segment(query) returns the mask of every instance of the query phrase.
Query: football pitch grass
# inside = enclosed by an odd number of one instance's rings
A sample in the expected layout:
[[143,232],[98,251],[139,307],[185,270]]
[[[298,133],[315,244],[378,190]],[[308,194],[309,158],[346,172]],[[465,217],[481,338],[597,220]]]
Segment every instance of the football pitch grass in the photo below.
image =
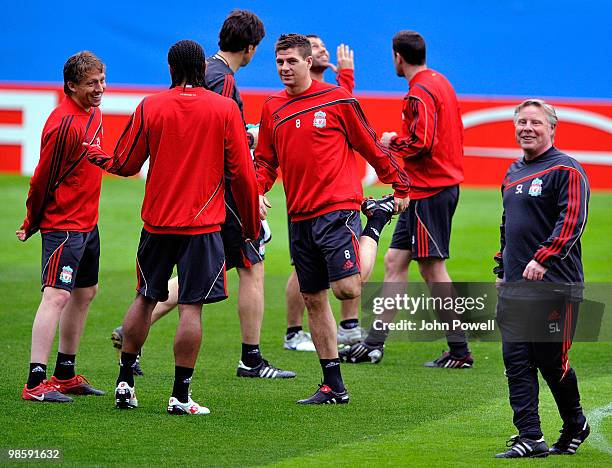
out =
[[[99,293],[92,305],[77,359],[77,369],[108,394],[103,397],[77,397],[72,404],[39,404],[21,400],[21,390],[27,378],[32,320],[40,299],[40,235],[21,245],[14,235],[25,213],[28,178],[0,175],[3,202],[0,211],[0,345],[3,353],[0,392],[5,409],[1,413],[0,463],[8,462],[7,449],[60,449],[62,463],[72,465],[183,465],[378,466],[382,465],[466,467],[533,463],[539,466],[612,466],[612,414],[612,365],[612,343],[575,343],[569,357],[577,372],[585,411],[599,421],[589,439],[573,457],[551,457],[531,462],[494,460],[492,455],[503,450],[508,437],[514,433],[499,343],[472,342],[475,367],[469,370],[424,369],[422,363],[440,355],[444,342],[414,343],[390,342],[381,365],[345,365],[341,368],[352,399],[348,406],[301,407],[294,402],[313,393],[321,376],[316,354],[286,351],[281,347],[285,326],[284,286],[290,271],[283,194],[279,184],[270,194],[273,238],[266,251],[266,308],[261,345],[265,357],[280,368],[296,370],[298,378],[284,381],[236,378],[235,373],[240,353],[240,336],[236,309],[237,273],[228,271],[229,300],[203,308],[204,339],[192,385],[193,399],[211,408],[211,415],[198,417],[172,417],[164,411],[173,385],[172,342],[178,315],[175,311],[152,328],[141,359],[146,376],[135,378],[140,408],[121,412],[115,409],[113,393],[118,369],[117,355],[109,339],[135,295],[135,255],[141,227],[140,207],[144,185],[143,180],[104,178],[99,226],[102,246]],[[465,189],[462,193],[454,221],[449,272],[455,281],[492,281],[492,256],[498,249],[500,198],[498,189]],[[612,282],[609,240],[612,233],[612,194],[594,193],[591,200],[589,222],[583,238],[583,255],[587,281]],[[547,443],[555,442],[561,423],[546,383],[541,381],[540,410]],[[383,281],[382,258],[390,240],[393,225],[384,231],[373,281]],[[56,344],[50,357],[48,376],[53,373]],[[411,279],[420,280],[417,269],[412,266]],[[378,196],[383,189],[373,188],[366,193]]]

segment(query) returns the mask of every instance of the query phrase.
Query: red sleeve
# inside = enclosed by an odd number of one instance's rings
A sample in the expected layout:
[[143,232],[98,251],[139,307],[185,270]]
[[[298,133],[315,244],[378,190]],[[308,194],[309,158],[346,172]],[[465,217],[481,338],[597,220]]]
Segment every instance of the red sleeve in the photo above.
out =
[[249,239],[256,239],[259,235],[261,228],[261,224],[259,216],[259,203],[255,171],[245,135],[245,129],[239,109],[236,103],[232,101],[232,108],[229,121],[226,126],[225,145],[225,167],[234,188],[232,192],[235,199],[242,222],[244,235]]
[[409,94],[405,99],[403,111],[403,119],[402,134],[392,138],[390,143],[389,148],[400,157],[405,158],[422,156],[430,153],[435,136],[436,120],[437,119],[435,102],[431,93],[418,84],[413,86]]
[[254,153],[256,166],[258,190],[260,194],[265,194],[271,189],[278,175],[278,170],[279,164],[275,150],[273,146],[273,142],[272,121],[264,104],[260,125],[258,143]]
[[352,95],[354,91],[355,84],[354,75],[354,69],[342,69],[338,71],[336,78],[338,85],[343,88],[347,91]]
[[78,133],[72,125],[73,116],[68,115],[63,118],[59,124],[48,129],[42,134],[40,158],[34,173],[30,181],[30,189],[26,203],[27,213],[22,228],[26,233],[26,239],[37,231],[46,206],[55,186],[61,175],[60,173],[66,162],[67,156],[74,150],[74,145],[78,144]]
[[360,106],[357,100],[353,98],[350,100],[350,104],[341,106],[344,116],[345,129],[349,143],[361,154],[375,170],[380,181],[384,183],[389,184],[394,188],[395,196],[399,198],[404,198],[408,196],[410,182],[407,175],[388,150],[379,141],[374,130],[370,126],[363,111]]
[[109,172],[123,176],[131,176],[138,173],[149,156],[149,151],[144,126],[144,110],[146,98],[139,105],[132,115],[118,141],[114,151],[113,155],[109,155],[97,146],[92,146],[88,147],[87,156],[89,161]]

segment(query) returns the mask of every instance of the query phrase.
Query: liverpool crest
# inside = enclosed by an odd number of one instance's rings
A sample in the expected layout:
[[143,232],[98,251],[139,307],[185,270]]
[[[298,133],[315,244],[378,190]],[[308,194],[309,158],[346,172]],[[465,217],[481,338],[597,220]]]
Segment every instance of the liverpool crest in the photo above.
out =
[[69,266],[64,266],[59,276],[59,280],[64,283],[68,284],[72,282],[73,274],[73,269]]
[[319,111],[314,114],[313,126],[318,128],[322,128],[326,127],[326,113],[322,111]]
[[528,192],[530,196],[535,197],[540,196],[542,192],[542,185],[543,181],[539,178],[535,178],[532,182]]

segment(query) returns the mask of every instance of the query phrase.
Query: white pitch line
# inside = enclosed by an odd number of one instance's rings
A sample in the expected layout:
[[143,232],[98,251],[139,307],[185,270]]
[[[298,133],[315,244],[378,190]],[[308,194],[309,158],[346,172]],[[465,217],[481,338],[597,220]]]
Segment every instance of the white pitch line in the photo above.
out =
[[608,405],[592,410],[587,417],[587,419],[591,428],[591,433],[589,438],[587,439],[591,445],[599,450],[612,455],[612,446],[606,439],[600,429],[600,424],[604,418],[612,416],[612,403],[609,403]]

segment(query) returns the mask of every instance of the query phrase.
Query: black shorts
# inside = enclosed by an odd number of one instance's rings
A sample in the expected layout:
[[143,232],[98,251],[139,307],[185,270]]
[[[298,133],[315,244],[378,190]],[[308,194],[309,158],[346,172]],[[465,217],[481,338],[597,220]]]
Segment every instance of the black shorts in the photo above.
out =
[[302,221],[290,222],[290,253],[295,266],[301,292],[308,293],[314,293],[329,288],[331,282],[356,274],[360,272],[359,252],[359,238],[361,234],[361,220],[358,212],[349,210],[338,210],[314,218]]
[[46,286],[65,290],[70,292],[75,288],[82,288],[94,286],[98,283],[100,248],[99,235],[97,225],[91,232],[55,231],[42,234],[42,264],[41,275],[42,291]]
[[237,207],[230,190],[226,189],[225,193],[226,219],[221,228],[221,233],[224,249],[226,261],[226,269],[239,268],[250,268],[251,266],[264,260],[265,254],[264,233],[262,229],[258,238],[252,241],[245,241],[241,222],[239,217]]
[[409,250],[413,259],[426,258],[440,258],[445,259],[449,258],[449,249],[452,220],[459,198],[459,185],[446,188],[437,194],[428,198],[411,201],[408,208],[400,215],[389,247],[402,250]]
[[225,260],[220,232],[192,235],[154,234],[142,229],[137,256],[137,292],[146,297],[161,302],[168,300],[168,282],[172,274],[174,266],[177,266],[179,289],[178,304],[214,303],[228,298],[225,281]]

